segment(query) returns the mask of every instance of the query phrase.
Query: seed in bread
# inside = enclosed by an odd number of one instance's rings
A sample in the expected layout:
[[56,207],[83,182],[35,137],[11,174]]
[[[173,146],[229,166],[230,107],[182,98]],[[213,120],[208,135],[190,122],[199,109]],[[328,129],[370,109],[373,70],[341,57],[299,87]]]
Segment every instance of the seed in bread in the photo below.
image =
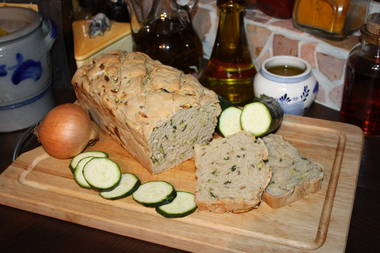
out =
[[193,145],[206,143],[211,140],[217,121],[217,117],[221,111],[217,95],[212,91],[204,88],[193,75],[186,75],[181,71],[153,60],[145,54],[136,52],[113,51],[102,55],[79,68],[72,79],[72,83],[78,100],[81,106],[88,110],[98,125],[126,149],[146,168],[154,174],[156,174],[173,167],[194,156]]
[[245,212],[257,207],[260,204],[262,195],[271,178],[271,171],[269,167],[266,163],[268,156],[267,150],[262,140],[258,139],[246,132],[242,131],[228,137],[215,139],[209,145],[195,145],[195,152],[196,176],[197,179],[196,188],[196,200],[199,210],[208,210],[217,213],[231,212],[236,213]]

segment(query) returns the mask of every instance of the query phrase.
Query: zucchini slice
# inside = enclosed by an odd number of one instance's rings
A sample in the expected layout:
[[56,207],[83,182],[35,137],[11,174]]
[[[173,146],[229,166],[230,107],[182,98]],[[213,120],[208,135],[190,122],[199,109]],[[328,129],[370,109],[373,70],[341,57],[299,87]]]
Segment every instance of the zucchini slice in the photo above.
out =
[[222,112],[219,118],[218,127],[221,134],[225,137],[226,137],[241,131],[242,130],[240,122],[240,118],[241,116],[242,110],[236,107],[232,106],[231,106],[222,111]]
[[138,189],[141,183],[140,179],[135,175],[130,173],[126,173],[122,174],[121,179],[118,185],[110,190],[103,190],[100,192],[100,196],[106,199],[111,199],[113,200],[118,199],[129,196],[130,195]]
[[134,200],[139,203],[145,206],[150,207],[156,207],[161,205],[170,203],[176,196],[176,192],[172,184],[164,181],[151,181],[141,185],[132,195]]
[[113,161],[105,157],[94,157],[86,163],[83,169],[83,175],[85,179],[91,187],[101,190],[110,189],[118,185],[121,179],[121,171],[119,165]]
[[163,205],[156,207],[156,211],[163,216],[169,218],[177,218],[184,217],[191,214],[192,213],[197,209],[197,206],[195,202],[195,198],[194,194],[188,192],[178,191],[176,196],[173,201],[168,204]]
[[269,109],[262,103],[258,102],[254,102],[245,106],[241,115],[241,125],[244,130],[256,136],[261,136],[268,132],[271,124],[272,118]]
[[245,105],[241,113],[240,122],[242,129],[258,137],[260,137],[273,132],[278,129],[282,122],[283,116],[283,111],[280,105],[275,99],[270,97],[265,96],[263,97],[257,98],[251,103]]
[[98,151],[86,151],[88,152],[83,152],[75,156],[71,161],[69,166],[72,172],[74,172],[76,167],[81,159],[85,158],[86,157],[108,157],[108,154],[104,152]]
[[83,169],[86,163],[94,157],[90,156],[89,157],[85,157],[80,160],[77,164],[74,170],[74,180],[82,187],[87,188],[91,188],[91,187],[86,180],[83,175]]

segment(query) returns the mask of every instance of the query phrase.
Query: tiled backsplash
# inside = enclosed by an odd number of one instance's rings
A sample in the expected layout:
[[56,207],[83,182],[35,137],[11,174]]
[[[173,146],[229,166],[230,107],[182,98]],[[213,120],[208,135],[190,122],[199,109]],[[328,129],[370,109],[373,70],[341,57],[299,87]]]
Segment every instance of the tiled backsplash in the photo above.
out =
[[[269,57],[276,55],[291,55],[300,57],[308,61],[312,66],[312,70],[320,85],[320,89],[316,98],[316,102],[336,110],[340,109],[344,79],[345,65],[347,59],[350,51],[359,41],[359,36],[353,36],[343,41],[326,41],[306,33],[300,31],[293,27],[292,19],[277,19],[270,17],[255,9],[247,9],[245,19],[246,32],[252,58],[258,70],[262,62]],[[201,0],[198,5],[198,9],[194,16],[193,21],[195,28],[199,34],[203,43],[204,53],[206,58],[210,57],[216,34],[218,23],[217,10],[215,1],[205,0]]]

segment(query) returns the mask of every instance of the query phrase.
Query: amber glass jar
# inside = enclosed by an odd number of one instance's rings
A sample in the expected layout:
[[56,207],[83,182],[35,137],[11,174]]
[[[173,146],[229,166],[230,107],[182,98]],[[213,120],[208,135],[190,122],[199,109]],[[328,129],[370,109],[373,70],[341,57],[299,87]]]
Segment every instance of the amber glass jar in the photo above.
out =
[[365,23],[365,19],[368,7],[368,0],[296,0],[293,13],[293,23],[298,28],[312,34],[329,39],[340,40],[346,38],[346,36],[351,34]]
[[287,19],[292,17],[293,8],[294,6],[294,0],[257,0],[257,4],[258,8],[266,14],[270,16],[283,19]]
[[354,48],[351,52],[347,62],[344,88],[342,105],[340,115],[342,121],[354,124],[362,128],[365,135],[370,136],[380,136],[380,13],[373,13],[368,18],[367,24],[361,28],[362,36],[362,40],[361,44]]

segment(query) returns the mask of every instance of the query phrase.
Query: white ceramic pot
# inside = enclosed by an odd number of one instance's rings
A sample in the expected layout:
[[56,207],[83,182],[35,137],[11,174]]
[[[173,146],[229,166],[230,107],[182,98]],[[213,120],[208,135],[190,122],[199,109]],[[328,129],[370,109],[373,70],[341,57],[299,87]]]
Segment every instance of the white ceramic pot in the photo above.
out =
[[[262,95],[266,95],[277,99],[286,114],[302,115],[307,108],[311,105],[315,98],[318,91],[319,85],[317,81],[312,73],[310,64],[304,60],[298,57],[280,55],[282,56],[276,56],[269,58],[263,62],[259,72],[255,75],[254,82],[254,92],[256,97],[260,97]],[[268,71],[268,68],[275,66],[279,66],[284,65],[292,66],[304,69],[304,71],[300,74],[290,76],[286,76],[274,74]]]
[[40,121],[44,116],[54,105],[54,101],[51,89],[52,76],[51,69],[50,51],[56,37],[56,30],[54,25],[50,20],[42,18],[38,13],[26,8],[14,7],[0,7],[0,28],[8,33],[0,36],[0,132],[7,132],[14,131],[26,128]]

